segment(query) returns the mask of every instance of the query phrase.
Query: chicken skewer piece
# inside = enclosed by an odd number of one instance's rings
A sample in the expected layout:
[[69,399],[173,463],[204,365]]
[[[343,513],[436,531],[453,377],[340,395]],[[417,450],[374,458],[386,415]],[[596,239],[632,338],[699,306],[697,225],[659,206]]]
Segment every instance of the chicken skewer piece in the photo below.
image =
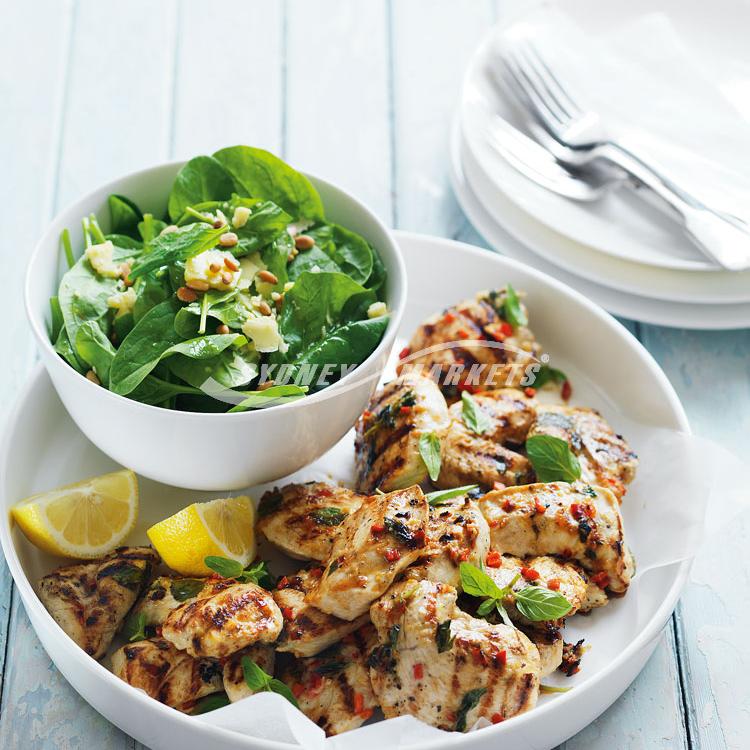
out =
[[540,483],[490,492],[479,499],[480,508],[490,527],[491,545],[494,550],[522,557],[540,555],[554,555],[577,563],[588,573],[592,582],[615,595],[621,595],[626,592],[634,571],[634,561],[625,541],[618,500],[610,490],[579,483]]
[[538,650],[522,632],[505,624],[494,624],[470,616],[456,606],[457,591],[442,583],[404,581],[393,586],[371,609],[371,618],[378,632],[381,645],[373,651],[369,661],[373,689],[387,718],[408,714],[443,730],[466,731],[481,717],[494,722],[522,713],[534,707],[538,697],[541,665]]
[[230,656],[223,664],[222,677],[223,687],[230,701],[234,702],[253,695],[254,691],[249,687],[245,679],[242,663],[243,658],[247,657],[265,672],[270,675],[274,674],[275,658],[275,652],[273,646],[264,644],[255,644]]
[[340,533],[336,539],[322,577],[306,597],[306,602],[316,608],[345,620],[355,620],[367,612],[371,603],[385,592],[398,574],[425,553],[428,510],[427,501],[420,488],[416,486],[410,488],[367,498],[359,509],[343,522]]
[[265,493],[259,502],[257,528],[270,542],[295,559],[324,561],[328,556],[335,538],[344,519],[361,505],[364,497],[349,489],[320,482],[311,482],[303,484],[293,484]]
[[41,579],[39,587],[40,599],[60,627],[83,649],[95,659],[101,658],[106,652],[129,611],[143,588],[151,578],[153,568],[161,562],[159,556],[151,547],[121,547],[99,560],[59,568]]

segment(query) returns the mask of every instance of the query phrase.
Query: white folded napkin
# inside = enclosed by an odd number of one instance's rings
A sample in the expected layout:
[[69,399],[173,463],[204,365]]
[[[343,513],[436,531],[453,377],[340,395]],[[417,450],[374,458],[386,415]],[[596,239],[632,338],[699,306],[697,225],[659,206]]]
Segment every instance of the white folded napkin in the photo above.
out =
[[742,113],[750,114],[750,109],[741,101],[737,107],[730,102],[749,90],[750,80],[734,80],[720,90],[667,17],[661,13],[649,13],[628,24],[603,35],[593,36],[585,32],[555,3],[542,3],[531,7],[500,33],[497,44],[506,45],[515,33],[530,34],[550,67],[581,107],[596,110],[618,141],[645,160],[658,166],[677,183],[710,204],[750,220],[750,126]]

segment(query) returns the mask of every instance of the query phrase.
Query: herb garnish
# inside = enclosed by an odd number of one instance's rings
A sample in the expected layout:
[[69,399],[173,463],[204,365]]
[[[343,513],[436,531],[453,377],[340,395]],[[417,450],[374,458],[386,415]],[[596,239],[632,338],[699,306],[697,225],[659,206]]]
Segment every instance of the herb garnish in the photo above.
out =
[[528,383],[535,388],[539,389],[549,382],[553,382],[559,385],[561,385],[569,379],[563,371],[546,365],[541,365],[539,370],[536,374],[532,383]]
[[183,578],[185,579],[176,579],[171,582],[170,590],[174,599],[180,602],[196,597],[205,586],[205,581],[200,579]]
[[442,653],[451,649],[455,638],[451,634],[451,621],[450,619],[438,624],[436,631],[436,641],[438,653]]
[[528,321],[527,317],[522,307],[517,294],[510,282],[506,287],[505,294],[505,299],[503,307],[504,316],[508,323],[515,328],[527,325]]
[[138,588],[144,580],[145,573],[144,569],[128,563],[117,563],[117,569],[112,572],[111,577],[118,583],[123,586],[132,590]]
[[563,693],[567,692],[573,688],[571,687],[552,686],[550,685],[540,684],[539,688],[541,693]]
[[464,732],[467,727],[467,714],[478,705],[483,695],[487,692],[487,688],[476,688],[466,692],[463,697],[460,705],[457,711],[456,717],[455,731]]
[[526,449],[528,457],[540,482],[553,482],[557,481],[572,482],[581,477],[581,467],[577,458],[570,448],[568,442],[561,438],[548,435],[534,435],[526,440]]
[[436,433],[430,432],[421,435],[418,444],[420,455],[428,471],[429,476],[432,481],[436,481],[440,473],[441,465],[440,441]]
[[317,509],[309,513],[309,515],[318,525],[336,526],[340,525],[346,517],[347,513],[336,507],[322,507],[324,508]]
[[238,561],[218,556],[207,556],[204,560],[205,565],[224,578],[233,578],[242,583],[254,583],[268,589],[272,589],[275,581],[265,561],[260,561],[245,568]]
[[132,614],[128,619],[123,630],[123,634],[129,642],[134,642],[146,639],[148,637],[146,633],[146,616],[143,612],[136,614]]
[[434,507],[438,507],[442,505],[447,501],[471,492],[474,490],[479,488],[479,485],[473,484],[446,490],[441,490],[428,493],[425,496],[430,506]]
[[222,692],[206,696],[197,701],[191,712],[191,715],[198,715],[221,708],[225,706],[229,705],[230,701],[226,693]]
[[490,430],[492,426],[492,422],[489,416],[483,410],[471,394],[467,391],[462,391],[462,417],[465,424],[475,433],[480,435]]
[[273,692],[278,694],[285,698],[297,708],[299,708],[298,702],[287,685],[283,682],[269,675],[247,656],[242,656],[241,663],[246,686],[255,693],[260,692]]
[[572,610],[572,604],[560,593],[541,586],[529,586],[515,593],[515,606],[522,615],[533,622],[556,620],[562,618]]

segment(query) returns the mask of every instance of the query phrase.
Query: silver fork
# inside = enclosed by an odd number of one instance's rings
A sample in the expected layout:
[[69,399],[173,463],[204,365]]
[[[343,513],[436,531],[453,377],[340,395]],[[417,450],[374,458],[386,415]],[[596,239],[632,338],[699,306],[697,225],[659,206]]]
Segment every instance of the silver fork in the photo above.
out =
[[595,111],[581,109],[545,62],[534,44],[528,39],[520,39],[505,47],[503,54],[509,86],[526,112],[530,129],[560,162],[569,166],[585,168],[597,161],[617,166],[659,198],[658,204],[680,220],[688,236],[702,253],[726,270],[741,270],[750,268],[750,227],[738,217],[712,209],[610,137],[599,115]]

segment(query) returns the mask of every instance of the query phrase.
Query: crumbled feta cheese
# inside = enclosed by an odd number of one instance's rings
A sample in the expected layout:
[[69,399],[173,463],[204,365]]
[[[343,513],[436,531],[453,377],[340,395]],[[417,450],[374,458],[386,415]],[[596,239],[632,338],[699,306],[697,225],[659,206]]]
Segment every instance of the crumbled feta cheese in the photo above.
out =
[[247,222],[251,212],[250,208],[243,206],[239,206],[235,208],[234,213],[232,219],[232,225],[236,228],[240,228],[244,226]]
[[272,316],[251,317],[243,324],[242,330],[246,337],[252,341],[257,351],[261,353],[267,353],[277,351],[285,352],[286,346],[279,332],[276,318]]
[[[241,270],[239,262],[230,252],[213,249],[205,251],[187,260],[184,273],[185,282],[188,286],[193,282],[208,284],[209,288],[225,291],[235,288],[240,278]],[[234,272],[224,261],[230,260],[230,266],[238,269]]]
[[134,288],[130,287],[126,291],[115,293],[106,300],[109,307],[117,310],[115,317],[118,318],[128,313],[133,309],[136,299],[136,293]]
[[85,249],[85,256],[93,268],[99,275],[111,278],[118,278],[120,275],[120,265],[113,262],[113,253],[114,247],[111,241],[108,240],[103,243],[92,245]]
[[373,319],[388,314],[388,310],[386,305],[383,301],[379,301],[371,304],[368,308],[367,312],[368,318]]

